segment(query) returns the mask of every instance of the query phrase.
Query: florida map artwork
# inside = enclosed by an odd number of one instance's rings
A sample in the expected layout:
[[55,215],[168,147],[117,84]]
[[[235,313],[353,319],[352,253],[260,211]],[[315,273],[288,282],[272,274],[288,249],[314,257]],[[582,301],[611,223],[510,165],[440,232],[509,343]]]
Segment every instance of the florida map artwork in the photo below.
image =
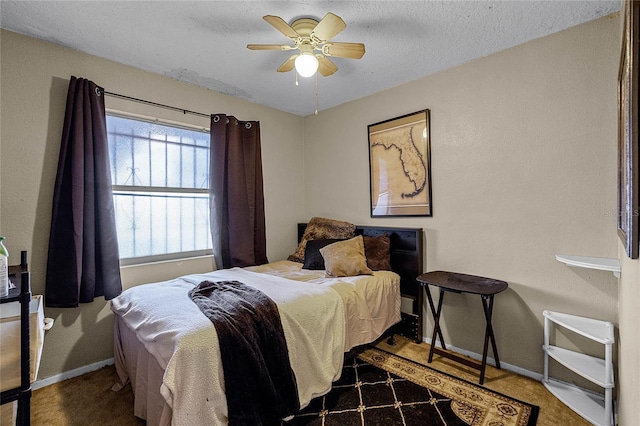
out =
[[431,211],[429,117],[429,110],[421,111],[368,126],[369,132],[371,195],[371,216],[431,216]]

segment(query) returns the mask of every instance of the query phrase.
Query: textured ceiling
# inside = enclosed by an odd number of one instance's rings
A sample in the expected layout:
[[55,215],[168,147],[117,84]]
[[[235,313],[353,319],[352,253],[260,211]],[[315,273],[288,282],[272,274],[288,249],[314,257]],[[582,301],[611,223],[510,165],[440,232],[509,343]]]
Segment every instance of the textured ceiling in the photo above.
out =
[[329,11],[341,16],[348,26],[333,41],[365,43],[366,53],[361,60],[331,58],[339,69],[333,76],[318,78],[319,111],[384,90],[469,61],[618,11],[621,1],[335,1],[1,1],[0,5],[0,26],[8,30],[42,39],[78,50],[302,116],[312,114],[315,108],[315,78],[300,79],[300,86],[295,86],[295,72],[279,73],[275,70],[294,52],[280,51],[250,51],[245,46],[250,43],[286,44],[288,39],[261,18],[268,14],[280,16],[289,23],[300,17],[322,18]]

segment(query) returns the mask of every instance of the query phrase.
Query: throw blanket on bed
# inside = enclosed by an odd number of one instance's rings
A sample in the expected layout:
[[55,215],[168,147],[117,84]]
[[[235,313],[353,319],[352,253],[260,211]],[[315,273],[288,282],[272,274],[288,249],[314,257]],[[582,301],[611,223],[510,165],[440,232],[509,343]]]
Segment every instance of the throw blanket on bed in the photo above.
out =
[[289,355],[277,305],[262,292],[237,281],[203,281],[189,292],[189,296],[198,307],[212,321],[218,335],[223,369],[225,377],[229,424],[249,425],[279,424],[281,419],[296,413],[300,408],[295,377],[289,359]]

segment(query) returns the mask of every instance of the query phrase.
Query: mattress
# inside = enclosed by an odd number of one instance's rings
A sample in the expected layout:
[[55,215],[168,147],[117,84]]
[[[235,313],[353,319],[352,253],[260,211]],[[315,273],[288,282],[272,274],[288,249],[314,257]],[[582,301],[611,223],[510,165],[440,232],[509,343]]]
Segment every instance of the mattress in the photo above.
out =
[[[283,261],[250,268],[235,268],[182,277],[176,280],[139,286],[128,290],[112,301],[112,309],[116,315],[115,348],[116,367],[121,382],[115,388],[131,382],[135,396],[134,415],[147,420],[147,424],[226,424],[226,399],[224,395],[224,381],[214,327],[186,295],[189,289],[205,280],[236,279],[263,291],[278,304],[292,364],[298,385],[301,406],[307,405],[311,399],[330,391],[332,381],[338,379],[342,366],[342,354],[353,347],[374,341],[400,319],[399,275],[389,271],[378,271],[370,276],[326,278],[324,271],[303,270],[300,263]],[[207,394],[206,403],[199,399]]]

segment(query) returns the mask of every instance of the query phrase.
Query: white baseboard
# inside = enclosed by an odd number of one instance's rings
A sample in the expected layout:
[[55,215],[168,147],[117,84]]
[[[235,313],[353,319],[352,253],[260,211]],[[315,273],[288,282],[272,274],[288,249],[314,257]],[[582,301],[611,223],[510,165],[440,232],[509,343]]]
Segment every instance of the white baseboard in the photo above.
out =
[[[506,363],[503,361],[501,361],[501,368],[505,370],[510,371],[523,376],[531,378],[537,381],[542,381],[544,375],[517,366]],[[469,351],[447,344],[447,348],[453,351],[464,355],[476,360],[481,361],[482,359],[482,355]],[[487,363],[495,366],[495,359],[491,358],[487,355]],[[431,339],[426,337],[422,339],[426,344],[431,344]]]
[[72,378],[97,370],[106,366],[114,364],[114,357],[109,359],[105,360],[84,366],[52,376],[39,380],[35,381],[32,385],[32,390],[40,389],[40,388]]

